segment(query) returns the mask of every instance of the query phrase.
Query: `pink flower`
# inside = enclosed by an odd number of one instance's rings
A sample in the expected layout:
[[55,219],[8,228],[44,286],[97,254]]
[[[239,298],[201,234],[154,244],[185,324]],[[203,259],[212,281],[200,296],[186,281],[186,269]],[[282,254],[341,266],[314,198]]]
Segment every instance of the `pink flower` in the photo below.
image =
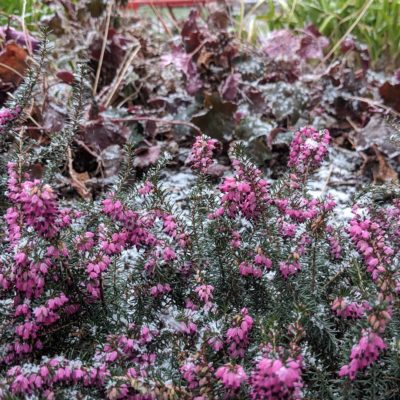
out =
[[240,358],[244,357],[247,348],[249,344],[249,335],[253,325],[253,320],[249,314],[248,316],[248,311],[245,307],[241,311],[241,313],[234,318],[234,322],[232,327],[228,329],[226,336],[226,340],[228,344],[228,352],[232,358]]
[[[237,214],[242,214],[245,218],[254,219],[265,207],[269,198],[267,191],[268,183],[260,177],[262,175],[260,170],[250,165],[245,165],[234,159],[233,164],[236,173],[235,177],[227,177],[219,187],[222,193],[221,203],[223,210],[230,218],[234,218]],[[212,219],[218,217],[220,213],[220,209],[211,215]]]
[[1,108],[0,111],[0,132],[1,134],[6,127],[6,126],[11,123],[14,119],[18,117],[18,116],[21,112],[21,108],[18,106],[13,109],[7,108]]
[[350,303],[346,302],[343,298],[339,297],[332,302],[332,309],[337,316],[346,319],[357,319],[361,318],[365,315],[365,311],[370,309],[368,302],[358,303]]
[[247,376],[242,366],[238,365],[226,364],[226,365],[219,367],[216,372],[215,375],[222,383],[226,390],[228,390],[228,396],[233,396],[234,392],[241,388],[241,384],[247,381]]
[[258,268],[247,262],[241,262],[239,266],[239,271],[242,276],[252,276],[260,279],[262,276],[262,270],[259,268]]
[[144,196],[148,194],[153,190],[154,186],[150,181],[146,181],[144,184],[138,191],[140,195]]
[[254,259],[254,262],[258,265],[260,265],[264,267],[264,268],[268,270],[271,269],[272,265],[272,261],[267,257],[263,254],[257,254]]
[[214,287],[211,285],[200,285],[202,286],[198,286],[195,290],[197,293],[200,299],[201,300],[205,303],[209,303],[212,300],[213,296]]
[[286,279],[290,276],[297,274],[301,269],[301,266],[299,262],[296,261],[291,263],[285,262],[281,262],[279,263],[280,269],[280,271],[284,278]]
[[163,251],[163,257],[164,261],[168,262],[169,261],[175,260],[177,257],[175,252],[172,248],[168,247],[166,247]]
[[83,236],[78,236],[75,240],[76,245],[79,251],[85,252],[86,251],[90,251],[94,246],[94,233],[89,231],[90,232],[85,232]]
[[301,374],[301,359],[295,360],[290,358],[285,362],[281,359],[270,356],[264,356],[257,364],[251,375],[250,382],[251,389],[250,394],[251,399],[266,399],[264,400],[291,399],[296,400],[301,399],[301,389],[303,385]]
[[344,366],[340,369],[339,376],[343,377],[348,376],[350,380],[354,380],[360,370],[363,370],[370,366],[378,359],[380,354],[386,347],[386,345],[382,339],[378,334],[368,330],[362,330],[362,336],[358,344],[353,346],[350,357],[350,363]]
[[223,348],[223,341],[218,337],[213,337],[209,339],[208,339],[207,343],[212,347],[214,351],[218,352],[219,351]]
[[191,321],[185,322],[180,320],[178,328],[178,332],[188,335],[193,335],[197,333],[197,325]]
[[168,293],[172,290],[170,284],[164,284],[158,283],[158,284],[150,288],[150,294],[154,297],[160,296],[164,294]]
[[232,234],[232,238],[233,238],[230,243],[231,243],[231,246],[236,249],[240,247],[241,243],[241,237],[239,232],[237,231],[233,231]]
[[312,170],[319,167],[328,152],[328,147],[331,139],[328,130],[318,131],[312,127],[304,127],[295,133],[290,149],[288,166],[294,168],[297,172],[302,173]]
[[373,280],[376,281],[380,275],[393,265],[393,257],[394,252],[389,243],[385,243],[385,222],[375,221],[360,215],[357,210],[354,210],[355,216],[349,223],[348,232],[357,250],[363,258],[367,270],[371,275]]
[[194,169],[198,170],[204,174],[207,173],[208,168],[214,163],[212,158],[214,153],[219,147],[219,143],[216,139],[211,139],[204,135],[196,136],[196,140],[192,148],[192,150],[186,162]]
[[20,265],[24,264],[27,260],[27,255],[24,253],[22,252],[18,252],[14,257],[15,262]]

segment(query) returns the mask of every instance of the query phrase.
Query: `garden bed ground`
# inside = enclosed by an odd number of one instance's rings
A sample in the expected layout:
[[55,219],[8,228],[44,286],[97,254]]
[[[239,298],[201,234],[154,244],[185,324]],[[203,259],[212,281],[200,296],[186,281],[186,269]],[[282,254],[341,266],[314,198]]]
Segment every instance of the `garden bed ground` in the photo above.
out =
[[[304,20],[304,2],[291,1],[258,3],[247,7],[220,3],[176,12],[152,8],[133,13],[125,10],[125,2],[55,0],[43,2],[37,15],[25,1],[19,16],[0,12],[0,303],[0,399],[10,399],[209,400],[213,399],[292,400],[396,400],[400,397],[400,189],[400,74],[397,68],[396,32],[388,11],[400,10],[400,2],[384,2],[383,12],[372,1],[348,4],[339,12],[326,2],[316,14],[315,0]],[[375,36],[365,35],[365,22],[385,35],[380,59]]]

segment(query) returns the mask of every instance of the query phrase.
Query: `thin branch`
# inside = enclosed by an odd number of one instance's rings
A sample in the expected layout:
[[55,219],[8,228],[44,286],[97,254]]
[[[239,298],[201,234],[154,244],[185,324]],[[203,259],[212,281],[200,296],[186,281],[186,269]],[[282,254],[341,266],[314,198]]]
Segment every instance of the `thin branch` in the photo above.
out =
[[383,104],[377,101],[367,98],[343,94],[343,98],[363,102],[372,106],[377,107],[389,112],[394,115],[395,115],[400,118],[400,113],[394,110],[390,107],[386,106]]
[[186,121],[176,120],[167,120],[159,118],[150,117],[142,116],[131,116],[133,117],[121,118],[110,118],[109,121],[114,122],[121,122],[142,121],[149,121],[163,124],[172,125],[177,125],[186,126],[191,128],[201,135],[202,131],[197,126],[192,123]]
[[346,38],[353,30],[357,25],[373,2],[375,0],[369,0],[364,6],[360,13],[356,19],[346,32],[344,34],[336,43],[326,56],[324,58],[319,65],[320,66],[326,62],[333,54],[336,50]]
[[26,27],[25,21],[26,13],[26,9],[27,1],[25,0],[23,0],[22,15],[21,19],[22,21],[22,28],[26,45],[30,55],[32,55],[32,45],[27,28]]
[[139,43],[138,44],[133,50],[131,54],[124,64],[118,77],[115,84],[113,86],[112,90],[111,90],[109,95],[105,102],[105,107],[108,107],[111,102],[113,97],[118,89],[121,83],[124,78],[127,71],[133,60],[139,51],[141,47]]
[[19,76],[20,78],[24,79],[24,77],[20,72],[13,68],[5,64],[0,62],[0,66],[6,69],[7,69],[12,72]]
[[109,29],[111,16],[113,1],[110,1],[107,8],[106,23],[106,24],[103,41],[101,51],[98,67],[96,72],[96,76],[93,88],[93,95],[96,95],[98,85],[103,62],[104,58],[105,51],[107,43]]

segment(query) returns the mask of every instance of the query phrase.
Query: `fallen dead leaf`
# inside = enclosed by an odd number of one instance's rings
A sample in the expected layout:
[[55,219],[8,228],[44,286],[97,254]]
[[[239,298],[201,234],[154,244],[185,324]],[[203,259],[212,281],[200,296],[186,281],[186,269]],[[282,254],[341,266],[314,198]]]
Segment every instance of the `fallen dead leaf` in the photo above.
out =
[[381,151],[379,151],[378,147],[374,144],[372,147],[375,153],[377,161],[378,161],[378,165],[377,169],[373,169],[373,177],[374,183],[379,183],[390,182],[394,183],[398,182],[398,176],[396,171],[387,163],[386,159]]
[[400,113],[400,83],[396,84],[391,84],[391,83],[387,81],[379,88],[379,92],[381,96],[384,100],[386,104],[390,106],[395,110]]
[[70,148],[68,148],[68,161],[71,186],[74,188],[83,199],[88,200],[92,199],[92,195],[89,189],[87,188],[85,183],[90,179],[89,175],[86,171],[81,173],[76,172],[73,167],[73,163],[72,154]]
[[4,83],[12,83],[16,87],[21,83],[24,74],[28,66],[26,61],[27,53],[24,49],[14,42],[10,42],[6,44],[4,49],[0,54],[0,80]]
[[144,147],[138,148],[135,152],[134,165],[135,167],[144,168],[154,164],[159,160],[160,154],[161,151],[159,146],[152,146],[148,147]]

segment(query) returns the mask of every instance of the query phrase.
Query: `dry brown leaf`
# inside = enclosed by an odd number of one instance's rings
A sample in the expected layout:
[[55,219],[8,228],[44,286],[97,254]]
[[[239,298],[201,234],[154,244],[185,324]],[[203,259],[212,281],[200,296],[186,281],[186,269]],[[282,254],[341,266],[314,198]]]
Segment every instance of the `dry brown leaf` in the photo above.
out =
[[21,47],[14,42],[10,42],[6,44],[4,49],[0,54],[0,81],[7,83],[11,83],[15,86],[17,86],[21,83],[24,74],[28,66],[26,60],[27,56],[27,52]]
[[379,88],[379,92],[382,98],[384,99],[385,103],[392,107],[392,108],[398,112],[400,112],[400,83],[394,84],[391,83],[387,81]]
[[70,181],[72,186],[78,193],[83,199],[88,200],[92,199],[92,195],[89,189],[87,188],[85,183],[90,179],[89,175],[86,171],[82,173],[78,173],[74,170],[73,165],[72,154],[70,148],[68,148],[68,163],[69,167]]
[[374,183],[393,182],[393,183],[398,182],[398,177],[397,173],[387,162],[382,152],[380,152],[377,146],[373,145],[372,147],[375,153],[378,163],[378,168],[373,170],[373,175]]
[[134,166],[137,167],[141,168],[145,168],[156,163],[158,160],[160,156],[161,151],[160,147],[155,145],[155,146],[137,148],[135,152]]
[[202,49],[199,56],[197,60],[197,65],[200,67],[208,68],[210,63],[212,62],[214,58],[214,54],[213,53]]

